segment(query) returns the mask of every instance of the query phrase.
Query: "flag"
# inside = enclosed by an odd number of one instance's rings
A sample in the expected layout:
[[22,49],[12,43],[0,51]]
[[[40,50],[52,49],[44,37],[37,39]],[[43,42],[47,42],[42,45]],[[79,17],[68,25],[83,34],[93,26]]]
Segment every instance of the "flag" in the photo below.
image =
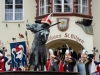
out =
[[25,41],[21,42],[10,43],[11,53],[12,64],[12,68],[15,68],[13,69],[17,68],[21,69],[19,68],[23,69],[27,64],[26,50],[26,45]]

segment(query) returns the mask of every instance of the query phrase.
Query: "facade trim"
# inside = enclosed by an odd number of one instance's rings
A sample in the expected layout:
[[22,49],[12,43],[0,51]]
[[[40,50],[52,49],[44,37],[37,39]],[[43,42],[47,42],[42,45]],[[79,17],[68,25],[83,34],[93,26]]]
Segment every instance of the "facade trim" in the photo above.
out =
[[[54,17],[55,16],[74,16],[79,17],[88,18],[92,19],[93,17],[91,11],[91,5],[92,7],[91,2],[93,0],[87,0],[89,1],[88,3],[89,7],[88,5],[89,12],[88,10],[89,14],[90,15],[87,15],[76,13],[76,0],[73,0],[73,12],[72,13],[53,13],[53,8],[53,0],[50,0],[50,12],[51,14],[52,12]],[[49,14],[44,15],[40,16],[39,15],[39,0],[35,0],[37,5],[36,8],[36,15],[35,19],[40,19],[46,16],[47,15]]]

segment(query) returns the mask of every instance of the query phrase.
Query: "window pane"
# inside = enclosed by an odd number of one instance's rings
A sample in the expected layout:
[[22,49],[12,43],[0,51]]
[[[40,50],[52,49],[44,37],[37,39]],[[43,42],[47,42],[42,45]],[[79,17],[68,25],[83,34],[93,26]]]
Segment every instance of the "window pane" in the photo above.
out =
[[5,9],[13,9],[13,5],[5,5]]
[[5,0],[5,4],[13,4],[13,0]]
[[15,13],[15,20],[23,20],[23,14],[21,13]]
[[82,7],[82,13],[84,14],[88,14],[88,8],[86,7]]
[[64,12],[72,12],[72,6],[70,5],[64,5]]
[[44,15],[44,8],[40,8],[40,15]]
[[82,0],[82,4],[87,6],[88,4],[88,0]]
[[13,13],[5,13],[5,20],[13,20]]
[[23,0],[15,0],[15,4],[23,4]]
[[62,4],[62,0],[54,0],[54,4]]
[[50,9],[49,6],[46,6],[46,14],[49,13],[50,13]]
[[49,5],[50,1],[51,0],[46,0],[46,5]]
[[81,6],[79,5],[76,6],[76,11],[77,13],[81,13]]
[[54,12],[62,12],[62,6],[60,5],[54,5]]
[[81,0],[76,0],[76,4],[81,4]]
[[5,9],[5,12],[13,12],[13,9]]
[[15,12],[23,12],[23,5],[15,5]]
[[13,12],[13,5],[5,5],[5,12]]
[[72,0],[64,0],[64,3],[72,3]]
[[40,7],[43,6],[44,6],[44,0],[40,0]]

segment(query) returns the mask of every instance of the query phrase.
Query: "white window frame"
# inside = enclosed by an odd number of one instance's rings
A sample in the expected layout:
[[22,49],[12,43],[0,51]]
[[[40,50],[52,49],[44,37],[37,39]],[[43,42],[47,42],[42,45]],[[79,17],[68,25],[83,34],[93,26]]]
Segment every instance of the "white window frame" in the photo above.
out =
[[[72,13],[73,11],[73,0],[72,1],[71,6],[72,4],[72,11],[70,12],[64,12],[64,0],[62,0],[62,4],[54,4],[54,0],[53,1],[53,13]],[[54,9],[54,5],[61,5],[62,6],[61,10],[63,11],[60,12],[55,12]],[[69,3],[68,4],[69,6]]]
[[21,20],[15,20],[15,12],[16,14],[15,9],[15,0],[13,0],[13,7],[14,5],[13,10],[13,20],[5,20],[5,0],[3,0],[3,21],[6,22],[23,22],[24,20],[24,4],[24,0],[23,1],[23,5],[22,3],[23,7],[23,13],[22,11],[23,14],[23,18],[22,16],[23,19]]
[[[40,7],[40,0],[39,1],[39,16],[45,15],[46,14],[50,14],[46,12],[46,7],[49,6],[51,5],[46,5],[46,1],[48,0],[44,0],[44,6]],[[41,14],[40,12],[40,8],[44,8],[44,14]]]
[[[88,4],[89,1],[87,0],[87,6],[85,5],[83,5],[82,0],[79,1],[82,3],[76,5],[80,5],[81,6],[80,11],[80,13],[78,11],[77,13],[86,15],[89,15],[89,7],[88,9],[89,4],[88,6],[89,2]],[[87,14],[84,14],[83,11],[83,7],[87,7]]]

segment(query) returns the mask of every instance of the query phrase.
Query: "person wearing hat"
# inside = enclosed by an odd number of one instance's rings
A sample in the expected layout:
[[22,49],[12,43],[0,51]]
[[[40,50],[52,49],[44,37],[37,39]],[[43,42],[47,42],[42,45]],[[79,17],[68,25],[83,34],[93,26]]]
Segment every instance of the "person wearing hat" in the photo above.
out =
[[58,73],[59,69],[59,65],[60,59],[53,54],[53,50],[51,49],[49,49],[50,55],[50,59],[47,60],[46,69],[48,71],[57,71]]
[[87,56],[87,51],[84,49],[81,53],[81,57],[77,63],[78,68],[78,72],[80,72],[80,75],[92,75],[90,74],[90,70],[89,66],[91,62],[92,64],[92,59]]
[[66,50],[65,55],[65,59],[63,63],[64,71],[67,72],[73,72],[74,71],[74,67],[76,63],[75,59],[72,57],[71,56],[71,52],[68,50]]
[[8,58],[3,55],[4,54],[0,53],[0,64],[1,62],[0,67],[0,71],[6,71],[6,69],[5,65],[8,60]]

